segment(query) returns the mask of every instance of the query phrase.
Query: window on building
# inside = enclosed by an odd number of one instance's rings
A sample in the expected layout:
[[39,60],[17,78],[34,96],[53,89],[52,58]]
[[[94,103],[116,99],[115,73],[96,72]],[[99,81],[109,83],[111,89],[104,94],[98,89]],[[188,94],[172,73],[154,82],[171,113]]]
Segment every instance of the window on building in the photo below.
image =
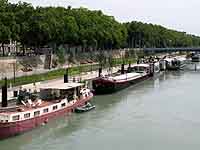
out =
[[43,113],[46,113],[50,110],[47,108],[43,110]]
[[57,105],[55,106],[53,106],[53,110],[56,110],[57,109]]
[[30,118],[30,113],[26,113],[28,114],[24,114],[24,118]]
[[40,115],[40,111],[36,111],[35,113],[34,111],[34,116],[39,116]]
[[65,107],[66,105],[66,103],[62,103],[61,106],[61,107]]
[[20,115],[17,115],[12,117],[13,121],[16,121],[20,119]]

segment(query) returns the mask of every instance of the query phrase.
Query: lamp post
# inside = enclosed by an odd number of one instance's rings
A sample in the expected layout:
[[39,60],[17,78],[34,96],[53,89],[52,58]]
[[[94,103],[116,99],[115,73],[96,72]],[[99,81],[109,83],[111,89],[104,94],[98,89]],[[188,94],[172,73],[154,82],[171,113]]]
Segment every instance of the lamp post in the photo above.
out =
[[14,62],[8,63],[12,66],[13,70],[13,84],[15,84],[16,80],[16,61],[12,61]]
[[13,74],[14,80],[13,81],[15,85],[16,73],[16,63],[13,63]]

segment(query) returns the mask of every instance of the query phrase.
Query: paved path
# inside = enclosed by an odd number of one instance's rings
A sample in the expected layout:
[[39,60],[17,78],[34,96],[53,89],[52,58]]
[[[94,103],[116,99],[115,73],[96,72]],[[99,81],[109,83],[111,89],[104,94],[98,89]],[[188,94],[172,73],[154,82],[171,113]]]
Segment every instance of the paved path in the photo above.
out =
[[[38,86],[42,84],[43,85],[51,83],[52,84],[57,84],[65,81],[64,80],[61,76],[61,78],[39,82],[36,83],[36,86],[35,86],[32,84],[23,85],[22,88],[26,88],[28,91],[29,89],[34,90],[36,88],[39,92],[39,90]],[[98,71],[93,71],[91,72],[86,72],[79,75],[74,76],[70,77],[69,78],[69,82],[72,82],[74,77],[77,80],[75,81],[79,81],[81,77],[81,80],[90,80],[96,78],[98,75]],[[18,87],[12,87],[8,88],[8,100],[12,100],[14,98],[13,95],[13,91],[18,90],[19,90],[20,86],[16,86]],[[121,67],[122,66],[117,66],[119,67],[113,67],[112,72],[113,73],[117,72]],[[107,75],[108,73],[108,69],[103,69],[102,73],[103,75]],[[0,103],[2,98],[1,93],[0,94]],[[128,67],[128,65],[127,65],[124,67]]]
[[[78,75],[71,77],[69,77],[69,82],[72,82],[73,81],[73,77],[75,77],[76,80],[79,80],[81,78],[83,80],[90,80],[96,78],[98,75],[98,71],[94,71],[90,72],[86,72],[81,74],[82,75]],[[60,78],[51,80],[41,81],[43,82],[38,82],[36,83],[36,89],[37,87],[37,85],[41,84],[44,85],[48,83],[57,84],[63,81],[64,83],[64,79],[62,77]],[[19,89],[19,85],[18,87],[10,87],[8,90],[8,100],[14,99],[13,98],[13,91],[17,90]],[[23,85],[22,87],[27,89],[31,89],[31,90],[35,89],[35,86],[34,88],[33,84],[26,84],[28,85]],[[113,67],[112,69],[112,73],[114,73],[118,71],[121,67],[122,66],[116,66],[118,67]],[[102,73],[103,75],[107,75],[108,73],[108,69],[103,69]],[[0,103],[2,96],[1,98],[1,93],[0,94]],[[129,67],[127,66],[129,65],[125,65],[125,68]],[[165,56],[163,55],[159,56],[161,57]],[[39,90],[39,89],[36,90],[40,91]],[[132,65],[134,65],[133,63]],[[1,90],[0,91],[1,92]]]
[[[76,67],[81,66],[79,65],[72,65],[74,66],[70,65],[66,65],[64,66],[63,66],[59,68],[53,68],[49,70],[50,69],[37,68],[33,68],[33,71],[25,72],[24,72],[21,70],[16,72],[15,75],[17,77],[28,76],[37,74],[41,74],[46,73],[50,71],[53,71],[66,68],[71,67]],[[1,79],[6,76],[8,79],[12,79],[14,76],[14,68],[11,70],[2,72],[1,74],[0,72],[0,79]],[[99,63],[93,63],[91,64],[82,64],[80,65],[82,66],[86,66],[95,65]]]

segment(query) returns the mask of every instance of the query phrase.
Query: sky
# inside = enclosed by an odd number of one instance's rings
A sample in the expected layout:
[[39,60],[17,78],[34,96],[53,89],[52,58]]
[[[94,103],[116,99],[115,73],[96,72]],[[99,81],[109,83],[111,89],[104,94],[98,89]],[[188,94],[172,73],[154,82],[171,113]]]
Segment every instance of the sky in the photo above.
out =
[[[147,23],[158,24],[164,26],[168,28],[186,32],[190,34],[194,34],[200,36],[200,20],[197,20],[200,18],[200,14],[198,10],[200,6],[200,0],[97,0],[41,0],[20,0],[30,3],[34,6],[61,6],[66,7],[70,5],[74,8],[81,7],[85,7],[92,10],[102,10],[105,14],[110,15],[115,17],[117,21],[123,22],[134,21],[141,21]],[[18,0],[8,0],[14,3],[18,2]]]

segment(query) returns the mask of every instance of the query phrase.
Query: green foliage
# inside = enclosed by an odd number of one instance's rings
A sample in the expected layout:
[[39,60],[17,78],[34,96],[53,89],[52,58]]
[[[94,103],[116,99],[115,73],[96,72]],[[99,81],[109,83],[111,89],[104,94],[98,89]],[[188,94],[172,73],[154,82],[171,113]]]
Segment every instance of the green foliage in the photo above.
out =
[[[15,84],[13,84],[14,83],[14,79],[10,79],[8,80],[8,84],[10,84],[10,82],[14,86],[22,85],[32,83],[49,80],[56,79],[61,77],[65,74],[66,70],[67,69],[59,69],[57,70],[56,70],[41,74],[37,74],[28,76],[18,77],[15,80]],[[79,74],[83,72],[87,72],[91,71],[91,66],[92,66],[93,70],[98,70],[99,68],[99,64],[93,64],[93,65],[82,65],[74,67],[69,68],[69,76],[79,75]],[[113,58],[112,61],[113,67],[116,66],[120,65],[124,62],[126,64],[132,63],[132,64],[136,62],[134,58],[127,58],[124,60],[123,60],[120,58]],[[0,80],[0,86],[3,85],[4,81],[5,80]],[[104,66],[104,68],[111,67],[108,65],[106,66]]]
[[[28,76],[19,77],[15,79],[15,84],[12,86],[16,86],[26,84],[42,81],[55,79],[61,77],[65,74],[66,70],[67,69],[57,69],[59,70],[52,71],[45,73],[41,74],[37,74]],[[79,74],[80,74],[80,69],[82,72],[86,72],[90,71],[91,67],[91,65],[83,65],[81,66],[80,66],[69,68],[69,75],[72,76]],[[96,65],[93,65],[94,70],[97,70],[98,68],[98,64],[94,64]],[[14,82],[13,79],[11,79],[9,80],[8,81],[9,84]],[[0,80],[0,86],[3,85],[4,81],[2,80]]]
[[123,24],[126,26],[128,33],[128,40],[127,38],[128,46],[131,47],[159,47],[163,48],[170,47],[190,47],[199,46],[200,44],[200,37],[188,34],[187,34],[184,32],[179,32],[174,30],[168,29],[164,27],[157,25],[149,24],[138,22],[133,21],[133,22]]
[[23,47],[34,49],[48,46],[53,48],[54,52],[59,51],[58,46],[66,44],[70,46],[82,46],[83,50],[89,48],[101,50],[106,49],[122,48],[127,47],[131,48],[140,47],[179,47],[200,46],[200,37],[168,29],[158,25],[148,24],[134,21],[129,23],[122,24],[115,20],[115,18],[104,14],[100,11],[92,11],[85,8],[72,8],[70,5],[68,8],[60,7],[38,7],[34,8],[31,4],[23,2],[19,2],[15,4],[9,3],[8,0],[0,0],[0,43],[4,44],[8,43],[10,39],[21,43]]
[[24,2],[20,2],[16,4],[12,4],[5,0],[1,0],[1,4],[0,11],[2,12],[0,18],[0,41],[5,42],[11,39],[20,42],[27,47],[33,47],[37,48],[42,47],[48,45],[56,45],[54,48],[55,51],[57,46],[65,44],[72,45],[81,45],[85,48],[92,47],[96,49],[106,49],[124,47],[126,44],[127,33],[126,29],[123,25],[119,23],[112,17],[105,15],[100,11],[91,11],[85,8],[80,8],[76,9],[59,7],[37,7],[35,8],[30,4]]

